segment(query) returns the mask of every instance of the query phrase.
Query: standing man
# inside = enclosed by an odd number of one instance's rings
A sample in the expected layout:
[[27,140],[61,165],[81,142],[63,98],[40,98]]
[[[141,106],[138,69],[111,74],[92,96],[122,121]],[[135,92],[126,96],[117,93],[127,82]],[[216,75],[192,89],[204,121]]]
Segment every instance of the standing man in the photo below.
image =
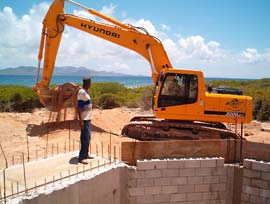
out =
[[91,78],[89,77],[84,77],[83,80],[83,88],[82,88],[78,91],[77,100],[78,104],[77,106],[79,121],[80,121],[81,131],[80,137],[81,147],[79,154],[79,162],[83,164],[87,164],[86,160],[85,159],[91,158],[88,153],[89,146],[91,137],[91,124],[92,106],[92,102],[89,94],[88,93],[89,88],[90,90],[91,82]]

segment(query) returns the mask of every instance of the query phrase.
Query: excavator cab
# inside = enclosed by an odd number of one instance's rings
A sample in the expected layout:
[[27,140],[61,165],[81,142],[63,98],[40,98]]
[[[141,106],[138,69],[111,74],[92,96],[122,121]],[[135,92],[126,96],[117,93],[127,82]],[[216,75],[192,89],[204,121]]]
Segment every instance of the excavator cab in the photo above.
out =
[[162,118],[168,120],[174,120],[199,121],[210,122],[247,123],[251,121],[252,117],[252,98],[244,95],[238,95],[233,92],[217,93],[206,93],[203,73],[200,71],[174,69],[168,69],[160,74],[157,81],[153,99],[153,107],[155,118]]
[[162,85],[160,89],[159,95],[157,103],[158,108],[164,108],[170,106],[189,104],[195,103],[197,101],[198,93],[198,79],[197,75],[192,74],[172,73],[168,73],[164,78]]

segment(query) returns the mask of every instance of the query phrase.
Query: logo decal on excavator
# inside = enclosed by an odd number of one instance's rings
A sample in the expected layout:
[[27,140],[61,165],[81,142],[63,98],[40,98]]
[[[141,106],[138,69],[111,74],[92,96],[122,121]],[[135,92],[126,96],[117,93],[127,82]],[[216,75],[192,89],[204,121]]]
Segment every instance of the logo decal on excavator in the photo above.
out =
[[117,38],[120,38],[120,34],[116,33],[117,32],[112,32],[108,30],[105,30],[105,29],[90,25],[89,24],[81,23],[81,27],[84,27],[85,28],[96,32],[99,33],[109,36]]
[[243,102],[238,100],[238,99],[235,98],[230,101],[226,103],[226,107],[227,105],[229,109],[232,110],[236,111],[239,110],[243,109]]

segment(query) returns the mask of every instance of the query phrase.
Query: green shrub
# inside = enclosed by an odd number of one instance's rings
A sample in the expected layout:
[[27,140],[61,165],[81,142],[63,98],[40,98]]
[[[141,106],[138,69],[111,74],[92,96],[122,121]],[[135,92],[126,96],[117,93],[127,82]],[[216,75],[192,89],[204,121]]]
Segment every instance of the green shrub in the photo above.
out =
[[256,114],[258,120],[262,121],[266,121],[270,120],[270,101],[262,101],[261,106],[261,107],[258,112],[257,115]]
[[[93,83],[91,87],[90,92],[94,107],[103,108],[103,109],[124,106],[135,108],[140,107],[146,110],[150,109],[152,105],[152,94],[154,87],[150,86],[132,88],[128,88],[121,84],[112,82],[106,83]],[[214,87],[225,87],[238,88],[242,90],[244,94],[253,97],[253,118],[259,120],[270,120],[270,79],[263,79],[259,80],[249,80],[245,81],[237,80],[219,80],[206,82],[206,85],[210,83]],[[2,85],[0,88],[0,112],[7,112],[13,111],[18,112],[31,112],[34,108],[41,107],[38,97],[30,87],[20,86],[6,86]]]
[[107,94],[101,94],[103,95],[99,96],[98,101],[98,106],[103,109],[110,109],[114,108],[119,107],[123,104],[123,100],[118,96],[114,94],[109,93]]
[[4,85],[0,86],[0,111],[3,112],[29,112],[33,111],[34,108],[41,107],[39,100],[37,96],[32,89],[32,88],[24,86],[10,85]]

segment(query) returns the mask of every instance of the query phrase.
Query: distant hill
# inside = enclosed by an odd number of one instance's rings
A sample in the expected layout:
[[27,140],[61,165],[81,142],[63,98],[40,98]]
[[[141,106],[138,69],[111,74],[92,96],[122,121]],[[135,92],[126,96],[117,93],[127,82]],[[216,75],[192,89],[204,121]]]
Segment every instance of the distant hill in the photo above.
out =
[[[64,66],[62,67],[55,67],[54,71],[54,75],[57,76],[83,76],[87,75],[92,76],[127,76],[127,75],[119,73],[114,72],[100,71],[92,70],[85,67],[76,67],[68,66]],[[18,66],[20,67],[12,68],[8,68],[0,70],[0,75],[36,75],[37,71],[37,68],[32,66]],[[43,70],[41,69],[40,73],[42,73]]]

